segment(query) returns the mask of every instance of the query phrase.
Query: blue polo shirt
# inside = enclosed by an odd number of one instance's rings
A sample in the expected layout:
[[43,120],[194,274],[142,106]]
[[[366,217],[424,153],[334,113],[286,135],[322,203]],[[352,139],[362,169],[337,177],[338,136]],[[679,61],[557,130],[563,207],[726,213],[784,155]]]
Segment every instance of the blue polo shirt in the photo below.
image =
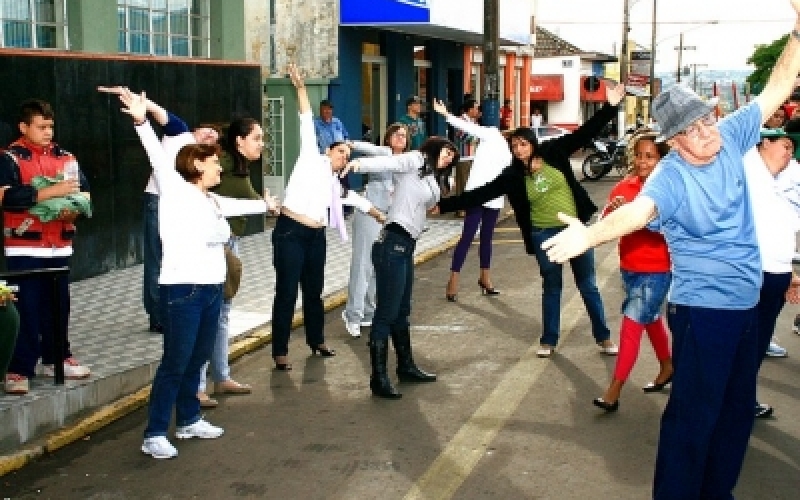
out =
[[325,153],[328,147],[335,142],[342,142],[349,140],[349,135],[344,125],[338,118],[334,117],[330,122],[326,122],[318,117],[314,117],[314,128],[317,139],[317,143],[320,153]]
[[761,111],[757,103],[752,103],[725,117],[718,125],[722,140],[722,149],[709,165],[695,166],[686,163],[674,150],[664,157],[646,183],[640,195],[651,197],[657,208],[657,217],[648,225],[648,229],[663,232],[672,257],[673,279],[668,302],[684,305],[733,310],[749,309],[757,304],[762,280],[761,265],[751,204],[744,173],[743,154],[760,141]]

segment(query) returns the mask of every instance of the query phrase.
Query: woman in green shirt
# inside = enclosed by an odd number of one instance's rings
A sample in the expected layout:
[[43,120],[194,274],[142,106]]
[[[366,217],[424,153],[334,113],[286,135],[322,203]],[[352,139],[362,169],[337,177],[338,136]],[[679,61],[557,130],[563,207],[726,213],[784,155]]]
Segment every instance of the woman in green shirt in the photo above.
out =
[[[261,195],[255,191],[250,180],[249,164],[260,158],[264,147],[263,131],[258,121],[252,118],[241,118],[230,122],[219,159],[222,168],[221,181],[215,190],[218,195],[241,199],[262,199]],[[238,394],[249,394],[252,390],[250,385],[237,382],[230,377],[230,368],[228,363],[229,331],[229,318],[232,300],[225,298],[221,308],[218,333],[210,361],[212,379],[215,383],[215,393]],[[236,216],[228,219],[232,234],[228,246],[235,255],[239,256],[239,240],[244,234],[247,221],[246,216]],[[218,402],[206,394],[206,375],[209,363],[202,368],[198,396],[202,407],[209,408],[217,406]]]

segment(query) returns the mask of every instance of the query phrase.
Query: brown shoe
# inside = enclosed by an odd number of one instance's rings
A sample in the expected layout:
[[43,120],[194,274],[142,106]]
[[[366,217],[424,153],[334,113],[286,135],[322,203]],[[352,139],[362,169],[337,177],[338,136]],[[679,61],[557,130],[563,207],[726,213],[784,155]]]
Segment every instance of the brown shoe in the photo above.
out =
[[197,395],[201,408],[209,409],[218,407],[218,401],[214,399],[209,397],[206,393],[202,392],[198,392]]
[[226,394],[250,394],[252,391],[252,387],[248,384],[243,384],[236,381],[232,379],[229,379],[224,381],[215,383],[215,393]]

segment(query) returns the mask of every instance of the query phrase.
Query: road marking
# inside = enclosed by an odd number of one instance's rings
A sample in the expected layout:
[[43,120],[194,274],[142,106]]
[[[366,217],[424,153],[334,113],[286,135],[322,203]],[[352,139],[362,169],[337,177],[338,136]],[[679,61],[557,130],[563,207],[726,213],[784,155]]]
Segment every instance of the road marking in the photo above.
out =
[[[538,342],[530,347],[521,358],[509,371],[483,403],[460,429],[424,474],[418,479],[405,496],[404,500],[443,500],[452,498],[456,491],[468,477],[483,456],[493,440],[519,406],[539,377],[550,364],[547,360],[539,359],[536,355]],[[568,338],[579,320],[585,317],[583,302],[577,290],[562,311],[562,333],[560,337],[561,343]],[[597,283],[598,289],[603,289],[612,275],[616,276],[618,257],[616,251],[611,251],[598,267],[603,267],[603,272],[596,274],[605,276],[602,281]]]

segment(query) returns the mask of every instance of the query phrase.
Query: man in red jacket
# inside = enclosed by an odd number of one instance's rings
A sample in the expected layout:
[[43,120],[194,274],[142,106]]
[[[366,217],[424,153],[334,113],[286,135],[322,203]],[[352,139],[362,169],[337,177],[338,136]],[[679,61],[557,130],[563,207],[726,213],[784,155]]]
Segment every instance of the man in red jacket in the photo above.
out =
[[[85,176],[81,173],[74,156],[53,142],[54,114],[49,103],[39,100],[28,100],[21,105],[18,123],[21,137],[10,145],[7,151],[0,156],[0,186],[9,186],[3,197],[3,234],[8,271],[20,271],[68,266],[68,257],[73,253],[72,242],[75,232],[74,222],[78,214],[67,209],[62,210],[55,220],[44,222],[28,210],[42,201],[81,192],[88,196],[89,187]],[[69,285],[67,276],[58,277],[59,303],[53,303],[50,280],[28,279],[20,287],[17,304],[20,316],[20,330],[15,350],[4,381],[5,393],[24,394],[29,391],[29,380],[34,376],[36,364],[41,356],[43,364],[42,375],[53,376],[55,354],[52,340],[57,331],[67,332],[69,313]],[[72,379],[88,377],[91,371],[73,358],[66,341],[65,351],[57,357],[64,358],[65,377]],[[38,190],[31,185],[32,178],[39,176],[55,177],[66,174],[66,179]],[[55,324],[56,310],[60,311],[60,324]]]

